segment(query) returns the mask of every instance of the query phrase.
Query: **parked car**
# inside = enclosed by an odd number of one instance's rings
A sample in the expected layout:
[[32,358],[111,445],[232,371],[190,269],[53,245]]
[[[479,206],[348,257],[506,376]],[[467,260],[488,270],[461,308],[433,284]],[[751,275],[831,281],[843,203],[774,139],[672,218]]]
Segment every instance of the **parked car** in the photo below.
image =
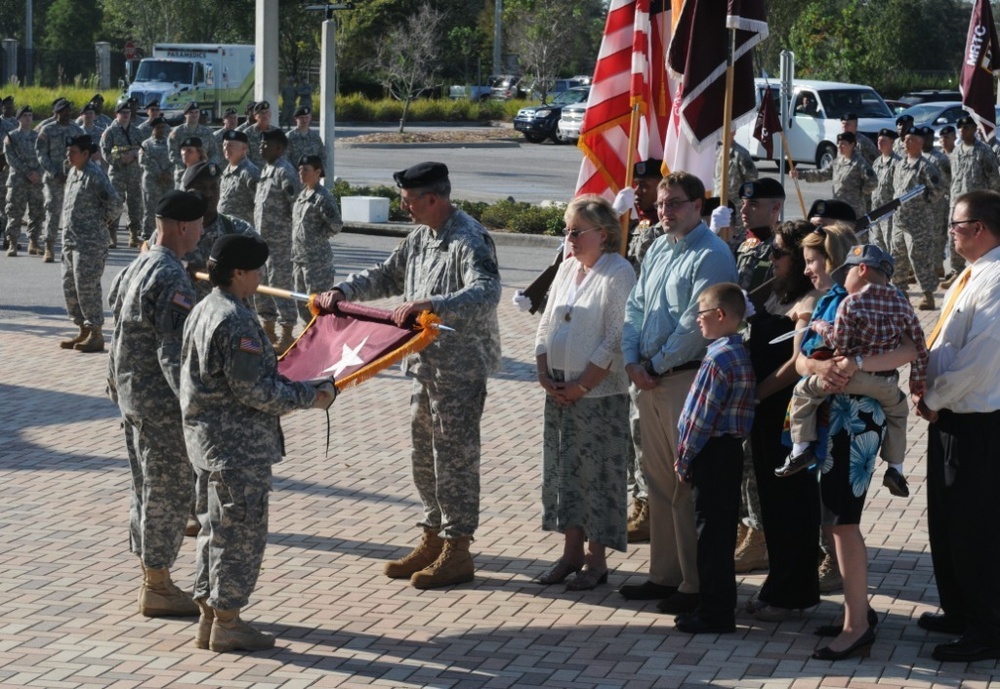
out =
[[909,115],[914,118],[914,126],[921,127],[929,127],[934,130],[936,135],[945,125],[955,125],[958,119],[969,114],[960,101],[948,101],[946,102],[930,102],[913,105],[899,114],[899,116]]
[[558,143],[557,128],[564,107],[570,105],[581,103],[585,104],[589,94],[590,86],[569,88],[558,95],[548,104],[526,107],[519,110],[513,121],[514,129],[524,134],[526,139],[533,143],[540,143],[549,137]]
[[897,100],[892,100],[886,99],[885,102],[888,107],[892,111],[893,115],[898,117],[901,112],[911,106],[903,101]]
[[479,101],[488,100],[491,96],[491,87],[487,85],[486,86],[470,85],[451,85],[449,88],[449,97],[454,100],[465,99]]
[[[586,85],[586,83],[574,78],[566,79],[559,78],[554,80],[551,87],[547,92],[547,97],[552,98],[570,89],[577,87]],[[537,98],[541,100],[541,92],[537,85],[533,85],[531,92],[532,97]]]
[[564,106],[557,127],[556,133],[558,140],[564,143],[574,143],[578,141],[580,137],[580,133],[584,116],[587,106],[586,100],[576,104]]
[[959,91],[955,90],[934,90],[928,89],[908,92],[898,99],[910,105],[928,102],[961,101],[961,95]]
[[[851,112],[858,116],[858,131],[874,139],[881,128],[895,128],[895,117],[877,92],[869,86],[844,83],[809,80],[796,80],[793,85],[788,121],[784,123],[783,130],[794,162],[815,164],[818,168],[831,164],[837,154],[836,137],[842,131],[841,116]],[[755,123],[752,119],[736,131],[736,141],[748,149],[754,159],[766,159],[766,153],[758,140],[751,137]],[[759,106],[767,85],[764,79],[756,79],[756,99]],[[773,159],[784,158],[783,146],[775,144]],[[780,113],[779,90],[772,87],[772,93]]]
[[526,95],[523,89],[524,76],[512,75],[499,75],[491,77],[490,81],[491,93],[491,98],[499,100],[508,100]]

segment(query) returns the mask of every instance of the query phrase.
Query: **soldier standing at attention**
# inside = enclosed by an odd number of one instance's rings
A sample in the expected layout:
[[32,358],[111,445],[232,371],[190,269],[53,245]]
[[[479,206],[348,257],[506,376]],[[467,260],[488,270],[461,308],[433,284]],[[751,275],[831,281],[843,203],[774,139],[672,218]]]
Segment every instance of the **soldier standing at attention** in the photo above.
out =
[[139,164],[142,170],[143,214],[142,239],[148,240],[155,228],[155,217],[160,198],[174,187],[173,166],[169,158],[169,149],[167,137],[169,128],[163,116],[158,116],[149,122],[152,135],[140,143]]
[[158,241],[116,276],[108,300],[115,319],[108,371],[108,391],[122,414],[132,478],[130,517],[130,550],[139,558],[143,574],[138,601],[139,613],[148,617],[197,615],[199,611],[191,596],[174,585],[169,574],[183,540],[186,521],[195,493],[191,465],[187,458],[179,403],[181,338],[185,321],[195,303],[194,288],[180,258],[195,247],[201,237],[205,200],[194,194],[169,190],[156,207]]
[[[728,174],[728,199],[734,200],[739,198],[739,191],[746,182],[758,180],[759,174],[755,164],[747,149],[732,140]],[[733,214],[729,237],[723,236],[723,238],[734,252],[742,243],[745,237],[745,231],[740,213]],[[714,175],[714,190],[717,195],[721,195],[722,181],[722,144],[720,143],[717,151]]]
[[474,579],[474,564],[469,547],[479,523],[480,487],[480,428],[488,375],[498,369],[501,359],[497,307],[502,290],[493,240],[481,225],[451,203],[448,170],[443,163],[424,162],[394,174],[402,206],[419,226],[403,239],[386,262],[350,277],[316,299],[318,307],[328,312],[338,300],[361,301],[401,295],[405,301],[393,311],[393,320],[399,324],[428,309],[457,331],[442,334],[427,349],[404,360],[403,371],[414,378],[411,399],[412,466],[414,481],[424,509],[422,542],[401,560],[385,563],[385,575],[391,578],[409,578],[413,586],[423,589],[464,583]]
[[931,254],[935,273],[941,280],[945,278],[943,266],[945,247],[947,243],[949,211],[951,207],[950,200],[950,190],[952,182],[952,174],[950,157],[941,150],[934,147],[934,130],[929,127],[922,127],[921,132],[923,139],[923,151],[930,161],[936,165],[941,174],[942,194],[934,203],[936,216],[934,222],[938,229],[933,236],[933,244]]
[[875,160],[880,154],[876,144],[867,136],[858,132],[858,116],[852,112],[848,112],[841,116],[842,131],[854,134],[856,139],[856,151],[872,166]]
[[956,143],[956,128],[950,125],[941,128],[938,133],[942,150],[950,156],[954,151]]
[[[292,207],[301,189],[301,184],[295,170],[285,157],[287,138],[280,129],[273,128],[263,133],[259,147],[261,155],[265,162],[257,188],[255,199],[254,225],[268,244],[269,254],[263,284],[287,290],[292,283],[293,275],[291,259],[292,231]],[[257,298],[256,305],[265,331],[278,353],[283,353],[294,341],[292,333],[298,316],[297,308],[291,300],[265,296]],[[282,332],[279,340],[275,328],[275,320],[280,321]]]
[[222,120],[223,126],[212,133],[216,141],[216,146],[218,150],[222,151],[224,139],[226,132],[237,130],[238,120],[238,111],[234,108],[229,108],[223,113]]
[[[321,293],[332,289],[335,283],[335,268],[330,238],[340,232],[343,226],[340,212],[335,198],[319,181],[324,175],[323,160],[318,156],[301,156],[298,162],[298,174],[303,187],[296,199],[293,209],[292,248],[291,254],[293,273],[294,290],[308,294]],[[307,305],[299,302],[298,307],[302,320],[308,324],[313,317]]]
[[7,95],[0,102],[2,119],[6,122],[7,126],[12,130],[17,127],[18,123],[17,122],[16,112],[18,111],[15,105],[15,98],[11,95]]
[[191,102],[186,107],[183,114],[185,122],[172,130],[168,137],[170,152],[170,158],[174,165],[175,171],[175,181],[178,187],[185,170],[185,166],[181,156],[180,147],[182,142],[191,138],[196,138],[200,139],[205,150],[207,160],[216,164],[220,164],[221,156],[215,145],[215,141],[211,129],[199,123],[201,112],[197,102]]
[[223,154],[228,163],[223,170],[221,184],[219,206],[220,212],[239,218],[249,223],[254,223],[255,196],[260,177],[260,169],[247,158],[248,140],[245,131],[231,130],[225,134],[222,146]]
[[257,104],[255,101],[249,101],[245,107],[244,113],[245,117],[245,121],[237,127],[240,131],[244,131],[255,124],[256,120],[254,114],[254,110]]
[[[0,142],[6,139],[7,134],[16,129],[18,125],[15,119],[3,116],[0,120]],[[7,222],[8,222],[5,205],[0,204],[0,236],[3,240],[3,248],[9,249],[7,234]],[[6,189],[8,183],[10,171],[10,166],[0,150],[0,189]],[[14,245],[16,255],[17,244]]]
[[43,170],[44,193],[46,218],[45,225],[45,244],[43,262],[54,263],[54,244],[59,231],[63,204],[63,197],[67,176],[64,166],[67,155],[67,140],[84,135],[83,129],[71,121],[71,105],[65,98],[58,98],[53,104],[54,119],[40,128],[36,142],[36,156]]
[[[105,159],[110,166],[109,176],[115,188],[127,203],[128,218],[129,248],[137,248],[140,243],[140,229],[142,225],[143,204],[142,191],[142,171],[138,158],[141,142],[141,134],[131,120],[131,112],[127,104],[123,103],[116,108],[116,119],[105,131],[101,139],[101,148]],[[117,235],[118,219],[109,228],[113,238]]]
[[194,307],[184,327],[180,379],[180,401],[187,454],[196,472],[195,503],[201,530],[197,540],[197,564],[194,598],[201,612],[194,645],[218,652],[263,650],[274,647],[274,636],[251,627],[239,614],[253,592],[261,567],[268,534],[268,500],[272,479],[272,464],[280,461],[285,449],[278,417],[296,409],[328,408],[337,393],[331,384],[316,388],[306,383],[289,381],[278,374],[276,356],[254,314],[244,304],[260,283],[260,271],[268,256],[268,245],[257,236],[227,235],[213,245],[207,268],[214,288],[209,296]]
[[101,168],[90,159],[99,146],[87,135],[81,135],[66,142],[66,156],[70,164],[70,171],[67,177],[62,213],[63,233],[62,271],[63,287],[69,316],[80,329],[79,334],[68,340],[60,342],[60,347],[85,352],[99,352],[104,350],[104,339],[102,329],[104,318],[101,281],[108,252],[107,225],[123,211],[121,197]]
[[295,76],[291,76],[285,83],[281,90],[281,98],[282,102],[281,106],[280,125],[287,127],[292,127],[294,123],[293,120],[293,113],[296,109],[297,88],[297,80]]
[[[877,183],[871,199],[873,209],[889,203],[893,198],[892,174],[894,165],[902,159],[893,152],[893,144],[898,137],[895,131],[884,127],[879,133],[877,144],[880,154],[873,164],[873,169],[876,175]],[[892,225],[892,218],[889,218],[869,227],[869,243],[875,244],[888,253],[891,249]]]
[[310,129],[311,117],[311,111],[307,108],[300,108],[294,111],[295,121],[295,128],[287,132],[288,144],[286,156],[291,163],[296,164],[304,156],[316,156],[322,160],[324,171],[326,166],[326,152],[324,143],[318,132]]
[[[96,93],[86,105],[93,105],[94,119],[94,124],[98,126],[102,131],[107,129],[113,122],[112,118],[105,114],[103,109],[105,101],[102,93]],[[81,111],[81,115],[75,122],[82,127],[84,125],[83,118],[83,111]],[[92,132],[86,132],[89,134],[93,137]],[[97,136],[93,138],[97,141]]]
[[[147,119],[137,126],[140,133],[141,140],[144,141],[153,136],[153,123],[156,119],[161,117],[161,112],[158,100],[154,99],[147,104],[145,109],[147,115]],[[165,137],[170,131],[170,127],[166,124],[166,132]]]
[[[266,162],[261,152],[262,137],[264,133],[278,129],[270,124],[272,112],[268,101],[260,101],[254,107],[254,123],[245,127],[244,131],[248,138],[248,154],[252,162],[260,168],[264,168]],[[269,248],[272,253],[276,248],[270,244]]]
[[313,89],[307,79],[303,79],[299,85],[298,90],[298,108],[306,108],[311,110],[313,107],[313,99],[312,101]]
[[4,138],[4,153],[10,169],[6,193],[8,256],[16,256],[26,206],[28,211],[28,255],[42,255],[42,249],[39,240],[44,218],[44,200],[42,188],[42,171],[35,153],[35,145],[38,133],[32,130],[33,113],[31,106],[25,105],[17,113],[18,129],[11,132]]
[[809,182],[833,181],[833,197],[850,205],[859,219],[867,213],[865,196],[873,191],[877,183],[877,178],[872,168],[856,150],[856,136],[849,132],[843,132],[837,136],[838,155],[831,165],[821,169],[802,171],[794,167],[790,173],[793,178]]

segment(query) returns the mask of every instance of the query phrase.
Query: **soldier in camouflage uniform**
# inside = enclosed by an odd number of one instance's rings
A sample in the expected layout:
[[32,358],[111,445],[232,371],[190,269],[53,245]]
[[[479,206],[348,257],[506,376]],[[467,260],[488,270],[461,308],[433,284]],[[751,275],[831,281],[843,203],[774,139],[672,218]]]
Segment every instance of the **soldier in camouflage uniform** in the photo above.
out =
[[[741,187],[747,182],[758,179],[759,173],[748,151],[733,140],[728,169],[728,200],[738,199]],[[736,212],[733,216],[729,238],[723,237],[735,252],[744,239],[745,231],[740,215]],[[722,143],[720,142],[717,152],[714,175],[714,189],[716,195],[721,196],[722,184]]]
[[856,151],[872,166],[875,160],[880,154],[876,144],[867,136],[858,132],[858,117],[855,113],[849,112],[841,116],[842,131],[854,134],[856,139]]
[[226,133],[230,131],[236,131],[238,124],[238,111],[234,108],[229,108],[223,113],[222,120],[223,126],[219,129],[213,132],[217,147],[224,157],[223,145]]
[[867,213],[866,194],[871,194],[877,183],[877,178],[871,167],[856,150],[856,136],[846,131],[837,136],[839,154],[832,164],[819,170],[806,170],[792,169],[791,177],[808,182],[820,182],[833,180],[833,197],[851,205],[858,219]]
[[893,152],[902,159],[907,156],[904,142],[906,134],[914,124],[914,118],[910,115],[900,115],[896,120],[897,138],[893,145]]
[[67,177],[65,169],[67,140],[84,134],[83,129],[71,121],[71,103],[60,97],[53,103],[54,120],[40,128],[36,142],[36,156],[43,170],[43,174],[46,220],[45,231],[44,263],[54,262],[54,244],[59,231],[63,204],[64,187]]
[[[144,141],[153,136],[153,129],[154,125],[152,123],[161,117],[161,111],[159,101],[155,99],[146,104],[146,109],[147,119],[137,126],[140,133],[141,141]],[[166,132],[164,137],[168,136],[171,130],[170,126],[164,121],[166,128]]]
[[941,150],[934,147],[934,130],[929,127],[922,127],[921,132],[923,139],[923,152],[937,167],[941,175],[942,194],[934,203],[936,217],[934,221],[938,229],[937,233],[933,237],[933,245],[931,251],[935,273],[942,279],[945,277],[943,269],[944,254],[948,236],[948,228],[950,205],[950,190],[952,182],[952,175],[950,157]]
[[297,80],[295,76],[290,76],[281,89],[281,100],[280,125],[286,127],[290,128],[294,126],[294,121],[293,114],[296,110],[297,86]]
[[59,343],[61,348],[87,352],[104,351],[104,339],[102,329],[104,318],[101,281],[108,252],[107,223],[119,216],[122,210],[121,197],[101,168],[90,159],[98,145],[87,135],[81,135],[66,142],[66,155],[71,167],[66,182],[62,213],[63,234],[62,239],[62,279],[68,314],[80,330],[77,336]]
[[161,115],[150,121],[152,136],[141,141],[139,153],[139,164],[142,170],[143,214],[142,238],[148,241],[155,228],[155,214],[160,198],[174,187],[173,172],[173,165],[169,158],[168,131],[169,127]]
[[231,130],[226,133],[222,144],[223,154],[228,163],[223,169],[220,196],[220,211],[228,215],[240,218],[251,224],[254,220],[255,198],[261,172],[247,157],[248,147],[248,139],[244,131]]
[[[877,144],[880,154],[873,164],[873,169],[876,175],[877,181],[876,187],[872,194],[871,203],[873,209],[889,203],[893,198],[892,174],[894,165],[902,159],[893,152],[893,144],[898,137],[896,131],[886,128],[880,130]],[[870,226],[867,242],[878,246],[886,252],[891,251],[892,217]]]
[[[16,121],[6,117],[0,118],[0,141],[4,141],[9,133],[17,129],[18,125]],[[8,161],[0,154],[0,189],[6,189],[8,182],[10,171],[10,167]],[[7,225],[8,221],[5,207],[0,203],[0,237],[3,237],[4,248],[9,248],[8,243]],[[17,246],[15,242],[14,249],[16,254]]]
[[186,522],[194,496],[194,481],[184,442],[179,400],[181,337],[185,321],[196,301],[193,284],[179,258],[193,249],[201,237],[205,200],[193,194],[172,190],[160,200],[155,211],[158,222],[158,240],[115,278],[108,301],[114,316],[114,329],[108,367],[108,392],[121,411],[132,478],[130,517],[130,549],[140,560],[143,576],[138,599],[140,614],[148,617],[197,615],[199,611],[191,596],[176,587],[169,576],[183,540]]
[[[121,104],[116,109],[116,118],[114,123],[106,129],[101,139],[101,148],[105,159],[110,166],[109,176],[117,191],[127,202],[128,227],[129,239],[128,246],[133,249],[140,245],[140,233],[143,219],[142,170],[138,160],[142,140],[139,130],[131,120],[131,112],[127,104]],[[109,229],[113,237],[117,234],[118,219]]]
[[175,183],[180,188],[180,181],[184,174],[185,166],[181,156],[180,147],[182,142],[190,138],[197,138],[201,140],[208,161],[217,165],[221,164],[222,159],[211,130],[206,126],[199,124],[201,112],[197,102],[190,102],[184,111],[184,123],[174,128],[170,133],[168,137],[170,152],[170,159],[174,165],[175,171]]
[[28,255],[42,255],[40,235],[44,218],[44,200],[42,182],[42,171],[35,153],[35,145],[38,133],[31,129],[33,114],[31,106],[23,106],[17,113],[19,128],[7,134],[4,140],[4,153],[10,169],[6,193],[8,256],[16,256],[26,207],[28,214]]
[[12,129],[17,128],[18,124],[16,114],[18,110],[15,104],[15,100],[13,95],[6,95],[0,102],[0,115],[6,122],[8,127]]
[[197,543],[197,564],[194,598],[201,611],[195,646],[218,652],[267,649],[274,646],[274,637],[245,623],[238,615],[253,593],[261,567],[268,534],[268,504],[273,464],[280,461],[285,451],[279,416],[294,410],[330,406],[336,393],[331,384],[318,389],[306,383],[290,381],[278,374],[276,356],[254,314],[243,305],[259,285],[260,271],[269,251],[261,238],[227,234],[212,246],[209,272],[214,289],[208,297],[196,305],[187,319],[183,335],[180,398],[186,449],[196,473],[196,510],[201,527]]
[[[113,122],[112,118],[105,114],[103,109],[105,101],[103,95],[97,92],[87,104],[91,106],[94,113],[94,124],[99,127],[101,131],[106,130]],[[83,110],[81,110],[81,115],[77,118],[76,123],[82,127],[84,126]],[[97,141],[99,137],[94,137],[93,132],[85,132],[89,134]]]
[[[248,138],[248,155],[251,161],[259,168],[263,170],[266,163],[260,149],[263,133],[279,129],[270,124],[272,112],[268,101],[259,101],[254,107],[254,124],[244,127],[244,132]],[[275,247],[271,246],[272,252]]]
[[294,164],[304,156],[318,156],[323,162],[323,167],[326,168],[326,152],[324,143],[318,132],[310,129],[311,117],[311,111],[306,108],[300,108],[294,111],[296,127],[287,132],[288,142],[288,148],[286,154],[287,159]]
[[411,403],[412,460],[414,481],[424,507],[423,540],[407,557],[386,564],[385,574],[392,578],[409,578],[416,588],[430,588],[470,581],[474,578],[474,563],[468,550],[479,521],[479,494],[480,423],[486,395],[486,379],[500,364],[500,343],[497,310],[501,289],[494,244],[487,230],[451,203],[447,166],[440,163],[422,163],[393,175],[401,191],[401,205],[419,225],[401,242],[385,263],[350,277],[316,300],[320,309],[329,311],[337,300],[367,300],[401,295],[406,302],[394,310],[393,319],[398,324],[427,309],[456,331],[443,333],[427,348],[404,361],[403,370],[414,379]]
[[923,155],[923,138],[919,129],[911,126],[903,142],[908,156],[895,165],[893,172],[893,197],[898,197],[922,183],[926,188],[923,195],[902,205],[893,218],[893,256],[907,257],[913,269],[924,298],[917,307],[923,310],[935,309],[934,293],[938,280],[934,271],[935,259],[932,255],[935,226],[934,203],[941,195],[941,175],[936,165]]
[[[292,283],[293,277],[291,258],[292,228],[292,206],[301,189],[297,173],[285,157],[287,138],[280,129],[271,129],[264,133],[259,146],[261,155],[266,164],[262,170],[255,197],[254,225],[268,244],[270,251],[263,284],[287,290]],[[291,300],[262,296],[257,299],[256,304],[266,333],[281,354],[294,342],[292,332],[298,317],[296,306]],[[275,327],[276,319],[281,325],[281,337],[277,338]]]
[[938,133],[942,150],[950,156],[954,151],[956,143],[956,129],[951,125],[946,125],[940,129]]
[[[293,209],[292,244],[291,254],[294,290],[306,294],[325,292],[333,288],[335,281],[335,269],[330,238],[340,232],[343,226],[340,212],[335,198],[319,181],[324,175],[323,160],[318,156],[302,156],[298,161],[298,174],[303,187],[296,199]],[[299,303],[299,315],[307,323],[313,318],[307,304]]]
[[237,126],[237,130],[244,131],[255,124],[256,120],[254,114],[254,110],[257,104],[255,101],[249,101],[245,107],[244,113],[245,117],[245,121],[241,124]]

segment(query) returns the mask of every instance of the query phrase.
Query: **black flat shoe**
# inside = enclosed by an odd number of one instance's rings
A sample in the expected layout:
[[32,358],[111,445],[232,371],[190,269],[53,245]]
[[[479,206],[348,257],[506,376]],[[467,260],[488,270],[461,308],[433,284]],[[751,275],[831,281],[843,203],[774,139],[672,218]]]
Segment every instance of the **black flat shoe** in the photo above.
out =
[[943,662],[972,662],[983,660],[1000,659],[1000,646],[986,645],[966,637],[936,646],[932,654],[933,659]]
[[890,467],[886,472],[883,479],[883,484],[889,491],[892,495],[905,498],[909,496],[908,481],[894,468]]
[[697,608],[700,602],[700,595],[696,593],[683,593],[679,591],[658,603],[656,608],[663,613],[677,615],[681,615],[694,612]]
[[811,469],[817,465],[818,460],[811,448],[795,456],[789,455],[782,466],[774,470],[774,474],[778,477],[788,477],[798,473],[804,470]]
[[658,600],[667,598],[672,595],[677,591],[677,587],[656,584],[648,580],[639,585],[630,585],[622,586],[619,590],[620,595],[629,600]]
[[[839,625],[834,624],[817,626],[814,630],[814,634],[823,637],[834,637],[839,635],[843,630],[843,623]],[[878,624],[879,620],[878,615],[872,608],[869,608],[867,614],[867,622],[870,628],[874,629]]]
[[572,565],[560,559],[548,570],[536,579],[535,582],[543,585],[551,585],[561,583],[572,574],[579,572],[582,566]]
[[600,585],[606,584],[608,580],[608,574],[609,570],[606,568],[601,572],[588,568],[579,572],[566,586],[566,591],[578,591],[591,590]]
[[949,616],[943,613],[936,613],[924,612],[918,619],[917,623],[919,627],[932,632],[948,634],[963,634],[965,630],[966,626],[965,622]]
[[828,646],[817,649],[812,655],[812,659],[833,661],[837,661],[853,657],[859,657],[866,658],[870,656],[870,651],[875,639],[875,635],[874,628],[869,627],[860,638],[847,648],[842,651],[837,651],[833,650]]

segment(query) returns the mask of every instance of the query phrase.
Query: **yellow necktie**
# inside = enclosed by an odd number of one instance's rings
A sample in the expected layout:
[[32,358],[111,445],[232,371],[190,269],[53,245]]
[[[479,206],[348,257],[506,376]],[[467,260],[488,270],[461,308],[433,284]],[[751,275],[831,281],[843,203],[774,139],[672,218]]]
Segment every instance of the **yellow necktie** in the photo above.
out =
[[940,317],[927,340],[926,347],[930,349],[940,334],[946,321],[954,307],[958,297],[967,284],[971,275],[971,265],[965,269],[942,312]]

